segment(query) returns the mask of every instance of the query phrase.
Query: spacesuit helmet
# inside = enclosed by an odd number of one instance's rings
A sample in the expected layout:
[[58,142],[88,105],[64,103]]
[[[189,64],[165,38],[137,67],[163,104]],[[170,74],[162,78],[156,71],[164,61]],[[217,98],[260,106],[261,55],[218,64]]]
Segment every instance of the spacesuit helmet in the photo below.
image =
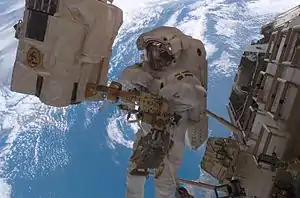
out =
[[148,64],[151,69],[156,70],[161,70],[166,67],[169,67],[172,63],[175,58],[175,57],[172,53],[171,47],[161,42],[157,41],[149,41],[151,42],[147,42],[147,43],[144,50],[144,58],[145,60]]

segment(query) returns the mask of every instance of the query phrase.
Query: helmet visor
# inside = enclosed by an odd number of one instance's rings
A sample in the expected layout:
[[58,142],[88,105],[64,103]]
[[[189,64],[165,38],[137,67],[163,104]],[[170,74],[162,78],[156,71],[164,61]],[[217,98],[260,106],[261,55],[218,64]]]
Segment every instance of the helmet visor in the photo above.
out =
[[167,48],[164,44],[157,42],[152,42],[148,44],[145,50],[146,50],[145,56],[146,54],[146,60],[151,68],[155,70],[159,70],[165,67],[168,67],[172,62],[174,58],[170,49]]

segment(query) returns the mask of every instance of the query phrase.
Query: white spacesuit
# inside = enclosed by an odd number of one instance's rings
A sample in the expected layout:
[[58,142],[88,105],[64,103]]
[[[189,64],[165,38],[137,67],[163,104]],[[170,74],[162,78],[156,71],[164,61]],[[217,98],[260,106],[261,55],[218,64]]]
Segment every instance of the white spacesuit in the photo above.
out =
[[[172,128],[173,140],[173,145],[169,153],[164,159],[165,166],[162,173],[158,179],[155,179],[155,190],[156,198],[172,198],[176,189],[176,184],[175,180],[177,170],[181,164],[185,141],[191,148],[196,149],[207,139],[208,133],[208,128],[206,110],[207,69],[206,52],[202,42],[184,34],[176,28],[163,26],[141,35],[137,41],[137,46],[139,50],[144,50],[143,62],[126,68],[120,77],[119,82],[123,84],[123,87],[130,89],[134,88],[152,93],[163,97],[172,102],[174,112],[182,116],[177,126]],[[133,163],[129,161],[127,180],[127,198],[140,198],[144,197],[144,183],[147,177],[133,175],[129,173],[137,166]],[[150,126],[144,123],[141,123],[134,146],[135,148],[140,137],[148,133]]]

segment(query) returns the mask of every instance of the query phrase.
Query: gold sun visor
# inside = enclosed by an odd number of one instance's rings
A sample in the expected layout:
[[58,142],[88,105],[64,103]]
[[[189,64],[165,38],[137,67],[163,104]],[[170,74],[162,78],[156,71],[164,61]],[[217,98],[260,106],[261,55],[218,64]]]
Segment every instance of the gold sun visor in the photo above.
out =
[[53,106],[59,107],[66,106],[86,100],[98,100],[101,98],[85,98],[85,88],[88,83],[93,83],[97,85],[103,84],[107,85],[107,75],[109,62],[112,52],[112,46],[119,29],[123,22],[122,10],[106,1],[91,0],[87,1],[76,0],[72,1],[68,0],[27,0],[25,8],[24,17],[14,27],[16,31],[15,37],[19,40],[17,54],[13,70],[11,86],[11,90],[16,92],[34,95],[40,98],[43,103]]
[[148,43],[145,49],[145,59],[148,63],[151,68],[155,70],[160,70],[166,67],[170,66],[175,57],[174,56],[172,53],[172,52],[171,48],[162,43],[154,41],[152,42],[148,42]]
[[154,42],[158,42],[163,44],[169,48],[171,49],[172,53],[174,55],[178,53],[182,50],[184,49],[181,38],[185,36],[179,29],[172,27],[165,26],[161,26],[161,27],[154,29],[151,31],[141,34],[137,40],[137,48],[140,50],[144,50],[146,47],[148,43]]

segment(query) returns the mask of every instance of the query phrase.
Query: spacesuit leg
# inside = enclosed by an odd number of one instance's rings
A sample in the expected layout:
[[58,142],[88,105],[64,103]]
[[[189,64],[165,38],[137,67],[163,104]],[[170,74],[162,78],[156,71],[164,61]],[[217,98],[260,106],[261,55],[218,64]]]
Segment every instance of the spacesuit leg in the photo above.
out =
[[175,141],[168,156],[164,159],[164,165],[165,163],[164,169],[162,173],[158,179],[155,179],[155,192],[156,198],[171,198],[174,196],[176,189],[176,182],[175,184],[176,174],[178,169],[181,163],[184,149],[184,142],[183,140],[178,142]]
[[[145,185],[146,177],[144,176],[138,176],[130,175],[130,173],[135,167],[135,166],[130,160],[129,162],[127,170],[127,171],[126,192],[126,198],[143,198],[144,196],[144,183]],[[140,128],[136,134],[136,139],[133,146],[133,150],[136,148],[137,144],[143,133],[141,130]]]

